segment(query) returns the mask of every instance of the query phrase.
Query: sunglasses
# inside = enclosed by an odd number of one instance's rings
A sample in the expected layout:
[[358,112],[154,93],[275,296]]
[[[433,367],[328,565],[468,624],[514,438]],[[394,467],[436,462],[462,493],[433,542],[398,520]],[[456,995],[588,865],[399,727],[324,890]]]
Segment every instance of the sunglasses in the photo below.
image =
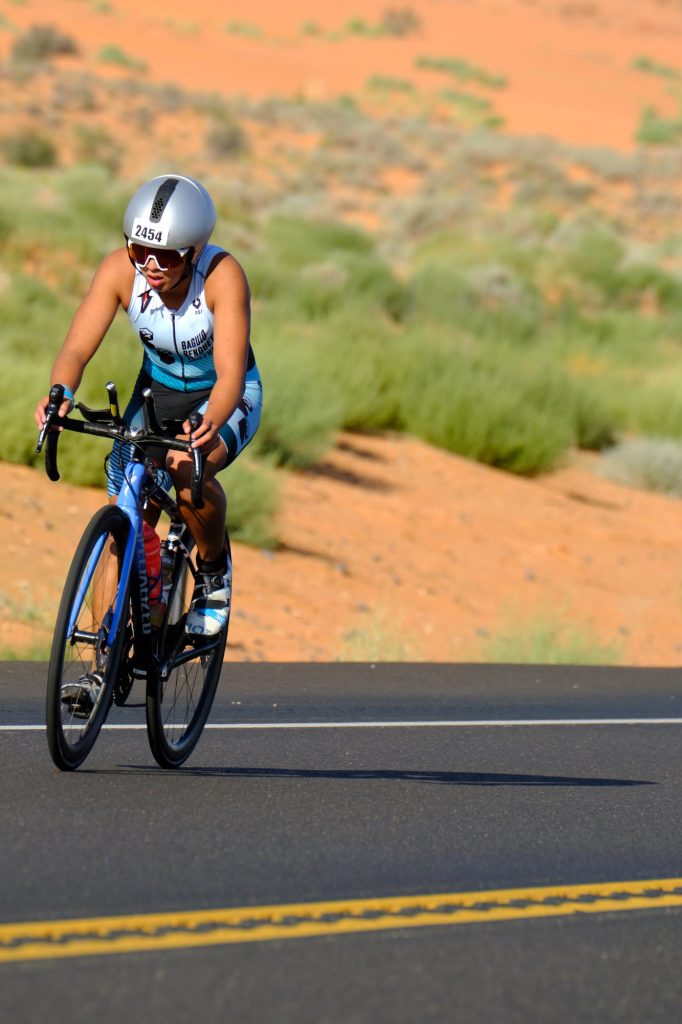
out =
[[159,270],[163,272],[180,267],[190,251],[190,247],[181,249],[160,249],[144,245],[129,239],[127,245],[130,258],[139,270],[143,270],[147,265],[150,259],[154,259]]

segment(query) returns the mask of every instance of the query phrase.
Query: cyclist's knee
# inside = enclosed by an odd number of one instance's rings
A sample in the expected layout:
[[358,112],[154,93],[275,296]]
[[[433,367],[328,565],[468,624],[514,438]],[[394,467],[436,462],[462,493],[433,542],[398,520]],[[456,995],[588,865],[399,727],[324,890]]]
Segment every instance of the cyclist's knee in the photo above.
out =
[[[169,453],[166,467],[172,478],[176,491],[184,489],[190,490],[193,465],[193,458],[187,453],[174,451]],[[205,460],[204,471],[204,482],[213,481],[215,476],[226,464],[225,447],[221,444],[218,448],[213,450]]]
[[172,451],[168,455],[166,467],[171,476],[174,486],[178,490],[190,487],[192,467],[193,463],[191,458],[188,453]]

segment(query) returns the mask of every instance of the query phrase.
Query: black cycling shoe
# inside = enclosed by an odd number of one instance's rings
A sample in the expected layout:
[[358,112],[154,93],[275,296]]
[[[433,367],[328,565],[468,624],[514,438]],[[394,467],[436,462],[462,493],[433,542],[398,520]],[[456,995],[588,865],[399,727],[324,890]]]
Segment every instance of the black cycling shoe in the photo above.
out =
[[103,683],[103,675],[98,672],[89,672],[73,683],[64,683],[61,687],[61,701],[71,712],[74,717],[86,719],[90,717],[99,697]]

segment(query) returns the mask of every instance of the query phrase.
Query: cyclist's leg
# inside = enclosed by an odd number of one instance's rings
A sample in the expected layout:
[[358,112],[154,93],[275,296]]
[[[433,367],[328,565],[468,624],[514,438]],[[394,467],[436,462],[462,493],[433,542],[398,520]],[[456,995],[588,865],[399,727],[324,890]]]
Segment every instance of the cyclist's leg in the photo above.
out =
[[204,506],[200,511],[194,507],[191,500],[191,482],[192,460],[183,453],[173,452],[169,454],[168,467],[176,489],[179,510],[185,523],[194,537],[200,557],[206,560],[213,560],[219,557],[225,548],[226,494],[215,477],[227,464],[225,448],[221,445],[209,454],[205,462],[203,492]]
[[[203,561],[215,561],[225,552],[226,495],[222,487],[216,478],[217,474],[231,464],[254,436],[259,426],[262,406],[262,386],[259,378],[247,380],[241,401],[229,420],[219,431],[222,444],[208,455],[204,473],[204,495],[205,505],[202,510],[195,509],[191,501],[191,480],[192,460],[187,454],[179,452],[168,453],[167,466],[176,488],[181,513],[196,542],[199,555]],[[207,404],[202,402],[197,411],[202,412]]]
[[248,381],[238,407],[220,432],[222,444],[207,456],[204,474],[204,507],[199,511],[192,505],[190,487],[192,462],[185,453],[172,453],[168,462],[174,479],[181,513],[196,542],[198,551],[197,566],[200,574],[191,610],[186,621],[187,632],[194,635],[209,636],[218,634],[228,626],[230,612],[232,568],[226,529],[226,502],[225,493],[215,477],[217,473],[231,463],[254,435],[260,420],[262,388],[259,379]]

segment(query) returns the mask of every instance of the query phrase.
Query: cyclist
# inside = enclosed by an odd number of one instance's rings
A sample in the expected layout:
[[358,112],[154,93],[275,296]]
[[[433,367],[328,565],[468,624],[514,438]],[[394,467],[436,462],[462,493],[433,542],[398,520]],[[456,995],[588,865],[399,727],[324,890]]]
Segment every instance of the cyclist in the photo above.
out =
[[[143,423],[143,388],[151,387],[158,419],[182,422],[182,436],[190,436],[189,415],[198,410],[204,418],[190,440],[205,456],[204,508],[200,511],[192,505],[190,485],[192,460],[188,453],[173,452],[165,456],[165,466],[176,488],[180,511],[196,542],[200,581],[185,627],[191,633],[214,635],[225,625],[229,614],[231,571],[225,535],[226,497],[215,475],[232,462],[255,434],[260,420],[263,387],[250,343],[250,293],[245,274],[236,259],[222,248],[208,243],[216,222],[216,211],[209,193],[197,180],[178,174],[163,174],[148,181],[135,192],[123,216],[125,245],[106,256],[94,275],[89,291],[78,308],[52,369],[51,383],[64,385],[65,397],[59,415],[68,415],[85,368],[105,337],[119,306],[123,306],[144,348],[142,366],[129,403],[123,415],[130,426]],[[131,456],[130,448],[116,441],[108,462],[108,493],[113,501],[122,486],[124,469]],[[34,414],[39,427],[45,423],[48,396],[42,397]],[[153,526],[159,513],[151,506],[146,513]]]

